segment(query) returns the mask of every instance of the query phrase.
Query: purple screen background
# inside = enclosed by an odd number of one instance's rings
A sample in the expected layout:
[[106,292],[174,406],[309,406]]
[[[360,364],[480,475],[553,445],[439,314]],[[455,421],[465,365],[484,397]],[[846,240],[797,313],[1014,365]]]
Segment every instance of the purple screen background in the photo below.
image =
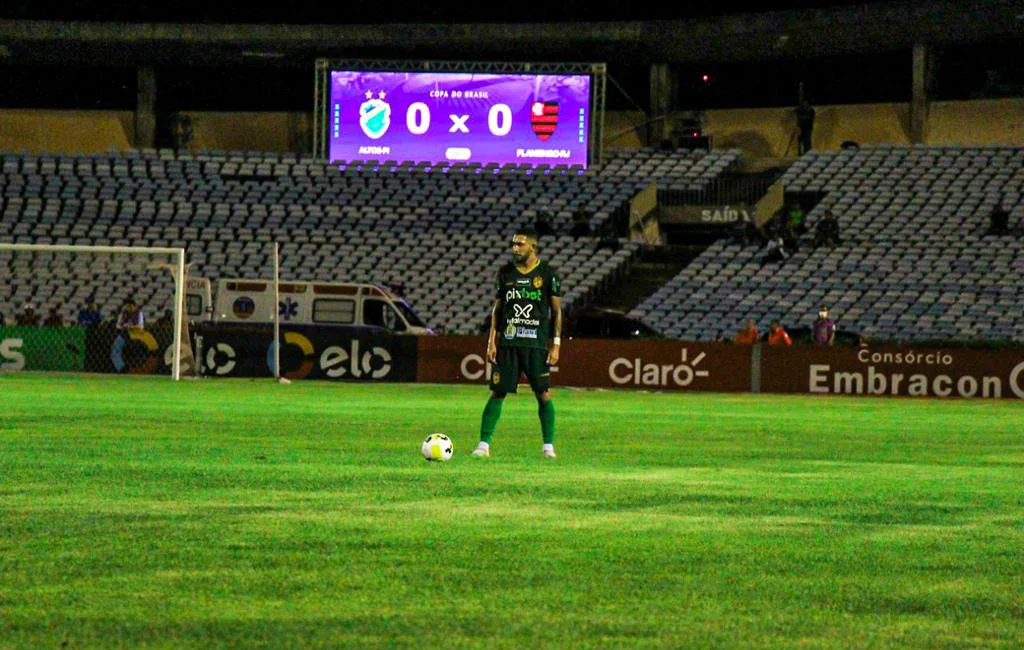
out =
[[[508,163],[587,165],[590,110],[590,78],[586,75],[511,75],[456,73],[332,71],[328,121],[330,161],[377,160],[447,162]],[[374,101],[384,92],[383,101],[390,107],[390,124],[379,138],[370,138],[359,123],[368,91]],[[557,126],[547,141],[541,140],[531,127],[531,108],[535,101],[558,102]],[[488,112],[497,104],[507,104],[512,116],[512,129],[506,136],[492,135],[488,125]],[[425,103],[430,113],[429,130],[421,136],[409,132],[406,116],[410,106],[417,102]],[[569,153],[568,157],[527,157],[516,154],[521,150],[554,150]],[[470,116],[464,122],[470,133],[448,132],[453,125],[450,114]],[[454,92],[486,93],[486,97],[453,97]],[[371,153],[361,147],[387,147],[387,152]],[[460,149],[462,155],[447,156],[450,148]]]

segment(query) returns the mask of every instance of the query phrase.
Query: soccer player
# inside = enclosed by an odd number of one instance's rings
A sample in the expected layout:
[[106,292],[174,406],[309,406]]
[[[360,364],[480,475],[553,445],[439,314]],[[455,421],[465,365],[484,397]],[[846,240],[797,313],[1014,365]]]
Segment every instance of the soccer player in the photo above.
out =
[[[562,322],[559,279],[552,266],[537,257],[538,233],[529,227],[517,230],[512,241],[512,262],[505,265],[498,271],[496,300],[492,309],[486,358],[494,365],[490,383],[491,396],[482,415],[480,444],[471,454],[476,457],[489,457],[491,441],[501,414],[503,399],[508,393],[516,393],[520,375],[525,374],[536,397],[543,440],[542,455],[554,460],[555,412],[550,389],[550,366],[558,363]],[[548,335],[553,333],[553,344],[549,351],[547,344]]]

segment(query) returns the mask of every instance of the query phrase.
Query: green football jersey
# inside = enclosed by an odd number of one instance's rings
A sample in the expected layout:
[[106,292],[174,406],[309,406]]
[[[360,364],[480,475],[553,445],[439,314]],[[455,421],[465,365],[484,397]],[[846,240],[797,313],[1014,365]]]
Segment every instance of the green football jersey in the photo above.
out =
[[560,296],[560,284],[557,274],[547,262],[542,260],[530,273],[522,274],[512,262],[505,265],[498,272],[496,297],[501,304],[497,326],[498,345],[508,347],[527,347],[547,349],[547,340],[551,334],[551,298]]

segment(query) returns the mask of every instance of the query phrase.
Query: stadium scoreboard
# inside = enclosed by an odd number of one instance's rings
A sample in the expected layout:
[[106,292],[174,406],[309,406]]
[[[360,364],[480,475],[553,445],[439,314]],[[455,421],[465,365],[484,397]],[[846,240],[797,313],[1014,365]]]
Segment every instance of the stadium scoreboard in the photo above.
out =
[[329,90],[326,120],[329,161],[406,161],[437,163],[524,164],[587,165],[591,115],[591,76],[583,74],[508,74],[462,72],[371,71],[330,69]]

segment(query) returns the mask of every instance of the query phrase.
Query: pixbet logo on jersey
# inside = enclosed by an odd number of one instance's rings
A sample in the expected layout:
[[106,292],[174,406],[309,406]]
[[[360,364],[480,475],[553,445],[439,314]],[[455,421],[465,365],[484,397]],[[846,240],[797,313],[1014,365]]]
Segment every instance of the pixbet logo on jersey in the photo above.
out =
[[519,300],[531,300],[538,301],[542,300],[542,294],[541,290],[532,290],[524,288],[515,288],[507,290],[505,299],[506,301]]

